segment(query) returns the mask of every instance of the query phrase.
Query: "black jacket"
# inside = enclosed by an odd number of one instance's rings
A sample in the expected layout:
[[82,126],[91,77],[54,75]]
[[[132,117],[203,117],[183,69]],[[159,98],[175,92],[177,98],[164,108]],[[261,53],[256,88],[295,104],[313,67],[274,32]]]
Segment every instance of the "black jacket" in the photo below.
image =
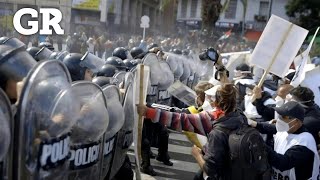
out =
[[[314,152],[304,146],[296,145],[290,148],[286,151],[284,155],[280,154],[279,154],[273,150],[275,148],[268,146],[267,145],[268,159],[268,160],[271,166],[281,171],[283,171],[291,169],[295,166],[296,179],[298,180],[302,180],[309,179],[312,175],[314,156]],[[260,133],[270,134],[271,133],[275,134],[276,130],[275,125],[270,124],[266,123],[258,123],[257,128]],[[303,132],[307,132],[307,129],[303,126],[293,134],[299,134]],[[273,176],[278,176],[275,174],[273,174]]]
[[305,108],[305,117],[303,123],[304,125],[313,136],[317,144],[320,144],[320,139],[318,133],[320,130],[320,109],[318,105],[316,104],[314,104],[314,105],[307,108]]
[[269,121],[273,119],[274,119],[274,115],[275,113],[273,107],[275,107],[275,105],[269,105],[265,106],[264,103],[264,102],[273,97],[269,94],[270,93],[264,91],[262,94],[262,97],[260,99],[256,99],[253,103],[254,106],[255,104],[258,113],[261,115],[264,121]]
[[222,131],[215,127],[219,126],[223,128],[231,130],[235,130],[240,127],[241,123],[247,123],[245,117],[236,111],[229,114],[215,121],[213,127],[212,131],[208,134],[208,141],[206,154],[204,155],[205,163],[203,169],[211,179],[229,179],[230,171],[231,168],[229,162],[230,161],[229,156],[229,152],[228,135]]

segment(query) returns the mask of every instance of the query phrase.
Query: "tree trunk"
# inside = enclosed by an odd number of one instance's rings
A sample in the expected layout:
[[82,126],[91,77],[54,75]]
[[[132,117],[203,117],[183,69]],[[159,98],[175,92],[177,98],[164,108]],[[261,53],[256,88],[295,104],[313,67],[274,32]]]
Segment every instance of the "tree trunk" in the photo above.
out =
[[215,24],[218,20],[222,9],[221,0],[203,0],[202,3],[202,30],[206,29],[207,30],[209,35],[212,34],[213,30],[214,30]]

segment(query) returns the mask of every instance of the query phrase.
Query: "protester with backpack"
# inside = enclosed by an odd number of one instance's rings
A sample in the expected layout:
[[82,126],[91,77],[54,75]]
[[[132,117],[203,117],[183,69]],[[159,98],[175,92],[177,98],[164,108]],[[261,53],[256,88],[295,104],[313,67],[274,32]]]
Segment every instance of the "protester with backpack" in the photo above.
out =
[[[258,131],[248,126],[246,116],[237,110],[236,101],[238,89],[232,84],[225,84],[216,90],[214,99],[210,101],[215,110],[210,112],[204,111],[198,114],[190,114],[170,112],[157,109],[149,108],[138,105],[138,113],[155,122],[159,122],[174,130],[182,130],[189,131],[208,136],[208,143],[202,150],[196,147],[193,147],[192,153],[200,166],[201,170],[194,179],[202,179],[205,177],[211,179],[258,180],[262,179],[262,175],[267,169],[266,153],[264,149],[264,142]],[[251,157],[249,162],[241,157]],[[245,143],[250,141],[250,145]]]
[[265,123],[250,122],[251,126],[257,128],[262,133],[275,134],[274,139],[274,148],[267,147],[268,157],[269,162],[272,167],[272,179],[291,179],[301,180],[310,179],[314,180],[318,179],[319,171],[319,157],[315,141],[313,137],[304,126],[303,123],[305,116],[304,108],[298,102],[290,101],[279,107],[274,108],[279,115],[279,117],[276,122],[276,125]]

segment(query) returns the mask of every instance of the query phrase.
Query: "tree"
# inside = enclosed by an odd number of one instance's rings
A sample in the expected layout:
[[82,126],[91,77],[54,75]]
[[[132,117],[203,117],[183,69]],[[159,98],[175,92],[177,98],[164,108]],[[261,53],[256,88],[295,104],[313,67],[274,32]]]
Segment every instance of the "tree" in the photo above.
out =
[[247,13],[247,9],[248,5],[247,7],[248,3],[248,0],[241,0],[241,2],[243,5],[243,14],[241,15],[243,15],[242,19],[243,17],[242,30],[242,35],[244,35],[245,22],[245,18]]
[[223,7],[221,4],[221,0],[202,0],[202,29],[206,29],[210,32],[212,32],[216,22],[218,21],[219,17]]
[[309,30],[315,29],[316,27],[320,25],[320,1],[318,0],[289,0],[286,6],[286,12],[288,16],[296,19],[297,21],[296,23],[305,28]]

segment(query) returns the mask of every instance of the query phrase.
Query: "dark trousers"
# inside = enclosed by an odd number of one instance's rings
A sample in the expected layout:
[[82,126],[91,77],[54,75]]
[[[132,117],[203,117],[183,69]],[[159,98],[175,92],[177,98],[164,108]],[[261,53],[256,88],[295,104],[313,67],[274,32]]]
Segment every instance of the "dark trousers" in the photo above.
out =
[[143,166],[149,166],[150,164],[150,160],[151,146],[156,147],[158,147],[158,156],[163,157],[169,158],[168,155],[168,144],[169,136],[168,129],[164,126],[159,123],[152,123],[151,120],[146,119],[145,118],[143,127],[142,140],[141,149]]

